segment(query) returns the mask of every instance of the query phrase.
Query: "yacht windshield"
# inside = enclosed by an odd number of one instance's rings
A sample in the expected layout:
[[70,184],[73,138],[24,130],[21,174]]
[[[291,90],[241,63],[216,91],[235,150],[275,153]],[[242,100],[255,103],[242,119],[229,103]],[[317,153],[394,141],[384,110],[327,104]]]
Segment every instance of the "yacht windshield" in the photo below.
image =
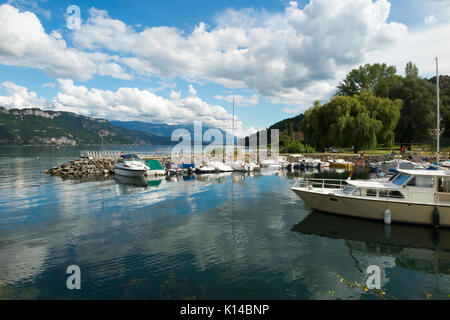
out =
[[124,154],[120,156],[123,160],[127,160],[142,161],[136,154]]
[[355,187],[350,186],[346,186],[343,191],[344,193],[344,194],[348,195],[353,191],[355,190]]
[[410,175],[401,173],[403,174],[399,174],[396,178],[392,180],[393,183],[399,186],[403,185],[408,179],[409,179]]

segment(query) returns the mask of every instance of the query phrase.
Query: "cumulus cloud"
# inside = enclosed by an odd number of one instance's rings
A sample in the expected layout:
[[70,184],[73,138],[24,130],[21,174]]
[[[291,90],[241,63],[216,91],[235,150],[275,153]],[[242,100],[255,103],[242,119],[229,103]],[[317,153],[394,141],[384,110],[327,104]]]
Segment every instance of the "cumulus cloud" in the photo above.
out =
[[160,77],[170,77],[179,76],[184,78],[203,79],[218,83],[230,88],[249,88],[266,97],[270,102],[277,103],[300,104],[309,103],[316,98],[305,93],[313,90],[315,86],[335,85],[338,73],[364,61],[367,53],[378,48],[383,48],[403,37],[407,29],[404,25],[387,21],[391,5],[385,0],[312,0],[303,10],[298,8],[297,2],[292,1],[282,14],[259,13],[252,9],[240,10],[228,10],[218,18],[218,24],[212,29],[203,23],[199,23],[191,33],[187,34],[180,30],[172,27],[153,27],[137,32],[130,26],[119,20],[110,18],[105,10],[90,9],[90,17],[84,25],[73,33],[73,40],[80,47],[91,50],[106,49],[131,55],[118,60],[139,73],[156,75]]
[[52,76],[64,78],[74,78],[82,80],[88,80],[95,74],[112,76],[121,79],[132,79],[116,61],[119,57],[111,56],[98,52],[87,52],[73,48],[68,47],[66,42],[58,31],[54,31],[49,34],[45,31],[38,17],[33,13],[28,11],[22,12],[18,9],[8,4],[2,4],[0,8],[0,63],[13,66],[23,66],[42,69],[47,73]]
[[177,100],[181,98],[181,91],[177,91],[171,90],[169,97],[172,100]]
[[49,107],[50,105],[44,98],[40,97],[34,92],[30,91],[25,87],[17,85],[9,81],[7,81],[2,83],[1,87],[3,87],[9,95],[7,96],[0,96],[0,105],[9,109],[14,108],[20,109],[25,108],[39,108],[44,109]]
[[430,16],[426,16],[424,19],[424,23],[427,24],[431,24],[436,22],[437,20],[435,16],[433,15],[428,15]]
[[52,82],[48,83],[44,83],[42,86],[43,88],[48,87],[55,88],[56,86],[56,84]]
[[[405,25],[388,21],[390,3],[385,0],[311,0],[304,8],[300,9],[296,1],[291,1],[284,11],[276,13],[261,12],[254,9],[228,10],[219,15],[212,27],[200,22],[189,32],[168,26],[146,27],[140,31],[120,20],[110,17],[107,11],[91,8],[89,16],[79,30],[74,30],[71,35],[75,47],[68,46],[61,34],[55,31],[47,33],[34,13],[20,11],[8,4],[0,5],[0,63],[38,68],[57,78],[88,80],[97,74],[124,79],[135,77],[158,77],[162,79],[180,78],[195,81],[208,81],[217,83],[231,89],[246,88],[256,93],[252,100],[244,102],[248,97],[234,97],[247,105],[257,104],[259,94],[271,103],[286,105],[283,111],[290,113],[302,112],[317,99],[326,99],[334,93],[337,84],[350,69],[364,63],[383,62],[397,65],[399,70],[403,70],[405,63],[410,60],[418,64],[420,72],[430,73],[434,67],[432,61],[434,56],[449,56],[450,46],[445,36],[449,34],[448,1],[431,1],[433,10],[422,13],[427,16],[424,28],[409,30]],[[175,92],[169,100],[183,100]],[[450,62],[441,61],[441,68],[445,70]],[[230,96],[220,98],[230,102]]]
[[[32,108],[51,109],[57,111],[68,111],[88,116],[97,117],[113,120],[119,119],[125,121],[136,120],[153,123],[182,124],[191,124],[195,121],[202,121],[204,125],[226,129],[231,128],[232,116],[223,107],[216,105],[210,105],[195,95],[182,99],[180,94],[173,91],[169,100],[159,96],[147,90],[141,90],[136,88],[122,87],[115,91],[103,90],[75,85],[72,80],[58,79],[59,91],[55,97],[50,101],[38,96],[35,92],[31,92],[25,87],[19,86],[11,82],[5,82],[1,85],[7,90],[8,96],[0,96],[0,105],[10,108]],[[242,129],[242,122],[235,117],[235,128]]]
[[196,96],[197,94],[197,92],[193,86],[193,85],[190,84],[188,88],[188,91],[191,96]]
[[233,95],[224,96],[218,95],[214,96],[215,99],[219,100],[223,100],[229,102],[233,102],[234,99],[235,106],[253,106],[258,104],[259,100],[258,96],[255,94],[251,95],[253,96]]
[[368,56],[367,61],[372,63],[377,62],[385,62],[391,65],[395,65],[400,73],[404,73],[404,69],[407,62],[411,61],[417,65],[421,76],[430,77],[435,75],[435,57],[440,57],[439,62],[440,74],[446,74],[450,73],[450,60],[444,58],[450,56],[450,43],[447,36],[450,34],[450,22],[444,23],[430,24],[419,29],[410,31],[401,42],[395,44],[386,49],[371,52]]

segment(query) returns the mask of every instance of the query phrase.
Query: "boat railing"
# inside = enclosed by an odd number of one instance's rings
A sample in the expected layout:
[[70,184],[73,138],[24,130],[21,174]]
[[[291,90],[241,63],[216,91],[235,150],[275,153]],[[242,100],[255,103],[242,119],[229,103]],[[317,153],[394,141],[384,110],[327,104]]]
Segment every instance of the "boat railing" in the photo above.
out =
[[315,178],[299,178],[292,187],[300,187],[312,189],[312,188],[333,189],[337,189],[342,190],[346,185],[347,187],[347,180],[341,179],[335,179]]

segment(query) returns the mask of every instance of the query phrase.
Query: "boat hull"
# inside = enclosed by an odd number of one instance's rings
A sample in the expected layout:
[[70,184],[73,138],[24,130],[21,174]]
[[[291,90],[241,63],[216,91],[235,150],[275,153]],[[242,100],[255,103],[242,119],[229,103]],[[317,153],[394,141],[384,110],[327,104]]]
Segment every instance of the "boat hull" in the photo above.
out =
[[147,170],[146,169],[138,170],[127,169],[119,168],[115,167],[117,168],[114,168],[114,174],[129,177],[142,177],[146,174]]
[[[409,223],[427,225],[433,225],[433,218],[434,204],[411,203],[398,201],[386,201],[379,199],[372,199],[340,196],[333,194],[328,194],[301,188],[292,188],[293,191],[307,204],[314,209],[330,213],[354,217],[376,220],[384,220],[384,213],[387,208],[391,211],[391,218],[392,222]],[[438,205],[439,215],[440,220],[439,222],[440,226],[450,227],[450,205]]]
[[342,169],[346,169],[348,170],[352,169],[353,165],[352,163],[335,163],[331,162],[329,165],[329,167],[334,168]]

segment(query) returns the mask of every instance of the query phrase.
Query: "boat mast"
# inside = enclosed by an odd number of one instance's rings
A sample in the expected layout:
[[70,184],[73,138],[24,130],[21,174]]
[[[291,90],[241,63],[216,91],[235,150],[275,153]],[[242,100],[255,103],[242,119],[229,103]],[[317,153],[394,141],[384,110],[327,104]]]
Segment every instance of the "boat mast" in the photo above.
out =
[[233,136],[233,140],[234,138],[234,103],[235,99],[233,97],[233,119],[232,124]]
[[439,159],[440,147],[439,149],[440,143],[440,118],[439,99],[439,82],[438,63],[438,59],[436,56],[436,84],[437,104],[437,150],[436,161],[438,165],[439,163]]

